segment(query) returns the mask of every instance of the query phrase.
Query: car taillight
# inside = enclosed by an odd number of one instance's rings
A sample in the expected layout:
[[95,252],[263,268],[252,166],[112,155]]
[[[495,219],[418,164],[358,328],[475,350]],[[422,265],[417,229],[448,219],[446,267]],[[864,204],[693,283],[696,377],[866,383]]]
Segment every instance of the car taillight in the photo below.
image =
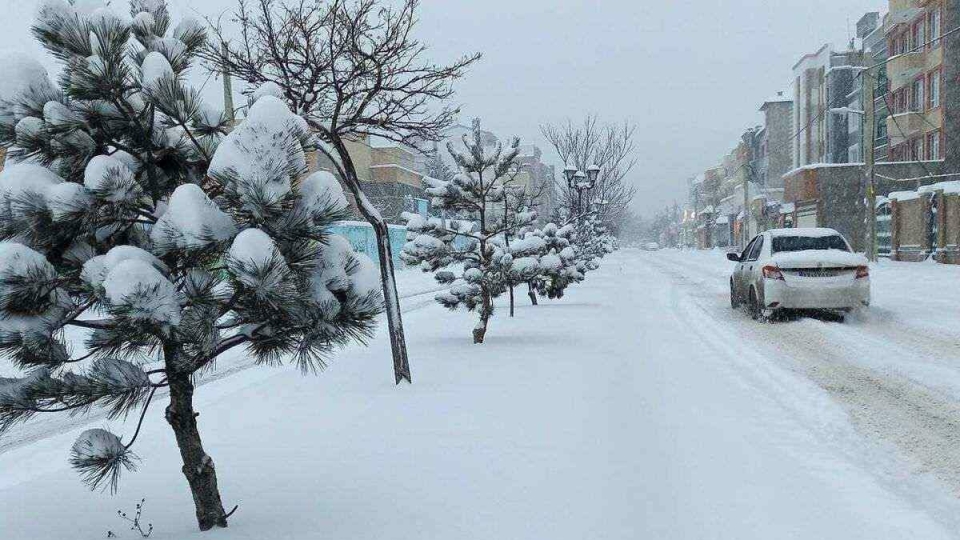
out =
[[869,278],[869,266],[858,266],[856,274],[856,279],[860,279]]
[[780,280],[784,280],[784,277],[779,267],[773,265],[763,266],[762,271],[763,277],[766,279]]

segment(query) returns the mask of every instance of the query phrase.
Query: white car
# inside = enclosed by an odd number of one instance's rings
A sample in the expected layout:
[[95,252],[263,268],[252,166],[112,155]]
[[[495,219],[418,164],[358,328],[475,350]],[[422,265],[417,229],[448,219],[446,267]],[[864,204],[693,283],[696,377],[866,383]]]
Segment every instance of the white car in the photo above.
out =
[[658,251],[660,248],[659,244],[655,242],[649,242],[645,244],[644,243],[643,249],[647,251]]
[[738,263],[730,279],[731,306],[736,309],[745,304],[755,319],[764,320],[784,310],[826,310],[846,313],[869,305],[871,297],[869,266],[866,257],[854,253],[845,238],[835,230],[824,228],[794,228],[767,231],[754,238],[742,253],[728,253],[728,259]]

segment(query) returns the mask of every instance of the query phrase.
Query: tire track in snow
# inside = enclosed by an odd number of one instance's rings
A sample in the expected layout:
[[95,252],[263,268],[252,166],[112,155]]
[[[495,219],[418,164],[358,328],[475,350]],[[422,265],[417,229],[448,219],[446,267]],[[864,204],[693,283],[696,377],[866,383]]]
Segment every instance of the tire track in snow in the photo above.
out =
[[[937,325],[933,326],[916,323],[912,320],[902,318],[894,311],[880,307],[874,306],[864,313],[847,316],[847,325],[842,326],[849,331],[859,331],[887,341],[894,341],[911,351],[913,355],[942,364],[936,361],[941,359],[954,360],[949,366],[955,370],[960,370],[960,338],[955,330]],[[669,266],[685,269],[685,273],[681,274],[674,272],[675,276],[683,276],[688,280],[710,288],[723,295],[726,303],[729,273],[717,272],[724,269],[715,264],[687,257],[681,252],[664,251],[670,259]],[[954,310],[957,306],[932,298],[925,298],[924,303],[930,305],[932,315],[939,310]],[[659,261],[648,260],[652,264],[658,264]],[[665,265],[659,264],[658,268],[665,269]]]
[[[715,317],[691,296],[674,287],[671,308],[674,317],[688,326],[699,341],[717,352],[717,364],[725,367],[728,374],[780,406],[785,416],[801,427],[831,453],[870,475],[887,491],[897,495],[905,503],[929,515],[948,530],[955,531],[960,530],[960,517],[956,513],[956,499],[946,494],[939,483],[932,481],[929,477],[904,475],[904,460],[899,453],[881,440],[864,437],[862,431],[852,422],[838,421],[836,407],[840,407],[840,414],[849,413],[843,403],[837,403],[831,392],[821,393],[819,382],[805,378],[805,373],[778,362],[770,362],[770,357],[760,351],[737,345],[732,335],[736,329],[724,325],[724,321]],[[775,422],[768,435],[776,440],[782,440],[786,449],[791,447],[790,441],[798,436],[788,429],[781,431]],[[797,458],[810,458],[805,454]]]
[[[687,305],[677,316],[697,318],[699,323],[688,325],[707,342],[703,327],[722,333],[732,343],[741,338],[750,344],[742,354],[750,355],[749,349],[764,351],[762,357],[768,364],[775,363],[814,382],[843,407],[858,431],[895,447],[918,474],[930,473],[948,485],[955,494],[960,494],[960,424],[960,401],[900,375],[862,365],[854,360],[881,353],[893,362],[911,353],[910,346],[866,332],[849,332],[845,325],[802,320],[798,322],[778,324],[758,324],[742,313],[730,310],[726,293],[716,293],[716,283],[680,272],[672,265],[646,257],[639,257],[641,261],[670,280],[677,289],[676,306]],[[763,376],[754,364],[742,376],[770,392],[796,394],[796,390]],[[895,480],[899,471],[893,469],[884,473]],[[810,428],[822,430],[826,427],[808,424]],[[738,358],[727,355],[734,362]]]

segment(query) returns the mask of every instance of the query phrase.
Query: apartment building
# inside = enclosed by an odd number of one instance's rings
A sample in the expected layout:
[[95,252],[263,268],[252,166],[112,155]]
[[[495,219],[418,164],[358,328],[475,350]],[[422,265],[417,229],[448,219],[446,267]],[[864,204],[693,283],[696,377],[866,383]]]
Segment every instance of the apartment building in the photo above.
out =
[[[368,135],[345,143],[357,170],[363,191],[386,219],[391,223],[402,223],[400,216],[403,212],[410,211],[426,214],[429,210],[429,201],[424,191],[423,180],[425,174],[420,153],[415,149],[386,141],[373,141]],[[314,152],[307,158],[311,170],[325,169],[332,172],[336,170],[325,157]],[[355,215],[359,216],[352,196],[347,196]]]
[[517,160],[520,167],[520,172],[516,179],[516,184],[523,187],[527,193],[536,196],[536,210],[542,219],[549,219],[556,208],[557,201],[555,185],[556,177],[555,166],[544,163],[541,149],[535,145],[521,145]]
[[874,147],[874,159],[878,162],[886,161],[888,154],[887,119],[889,115],[887,104],[887,96],[888,88],[886,62],[888,57],[887,48],[887,40],[884,30],[883,20],[879,12],[868,12],[857,23],[857,38],[861,40],[864,66],[869,67],[869,77],[861,76],[855,77],[852,92],[849,96],[848,108],[857,111],[866,111],[870,105],[864,102],[865,97],[864,86],[868,81],[874,85],[874,94],[875,132],[871,134],[865,133],[864,115],[853,113],[848,118],[849,145],[848,152],[850,163],[864,162],[867,145],[872,143]]
[[889,91],[886,99],[890,114],[886,122],[889,143],[888,160],[896,162],[909,161],[938,161],[944,159],[945,140],[944,136],[945,118],[944,96],[945,74],[945,40],[941,39],[943,32],[944,0],[890,0],[890,11],[885,18],[884,29],[889,56],[887,71]]
[[721,189],[724,179],[727,175],[724,165],[719,165],[708,170],[694,178],[692,182],[690,195],[693,203],[693,215],[696,231],[696,246],[702,249],[716,246],[715,230],[720,229],[719,236],[722,242],[725,237],[728,243],[730,237],[729,220],[724,216],[720,216],[718,207],[721,200]]
[[793,160],[791,143],[793,138],[793,100],[785,96],[783,92],[778,92],[776,96],[766,100],[761,106],[760,111],[764,117],[764,124],[760,136],[759,149],[753,166],[756,171],[757,181],[766,192],[778,199],[782,199],[783,187],[783,177],[792,167]]
[[794,82],[793,145],[794,169],[815,164],[849,162],[849,114],[832,114],[831,110],[846,107],[859,69],[862,63],[860,52],[851,48],[841,52],[834,52],[829,45],[825,45],[817,51],[803,56],[793,67]]

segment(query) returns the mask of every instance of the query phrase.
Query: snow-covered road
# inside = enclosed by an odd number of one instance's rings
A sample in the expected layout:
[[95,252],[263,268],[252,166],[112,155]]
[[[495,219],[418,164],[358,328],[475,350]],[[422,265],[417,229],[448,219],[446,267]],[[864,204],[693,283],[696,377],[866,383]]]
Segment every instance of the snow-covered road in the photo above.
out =
[[[428,306],[405,316],[416,384],[397,388],[391,384],[388,338],[381,334],[366,350],[355,346],[340,354],[321,377],[302,377],[293,369],[248,369],[206,385],[196,394],[202,434],[219,472],[225,503],[241,505],[228,530],[209,537],[236,539],[534,539],[927,539],[960,538],[956,436],[960,423],[960,363],[951,315],[929,311],[950,304],[960,269],[932,266],[875,268],[876,308],[844,325],[807,320],[763,326],[728,308],[723,254],[625,251],[609,256],[601,269],[561,301],[521,307],[513,321],[500,309],[483,347],[469,344],[473,317]],[[156,525],[155,539],[194,536],[192,509],[172,438],[156,407],[141,435],[142,470],[123,479],[120,496],[86,492],[65,460],[78,428],[0,454],[0,539],[97,538],[121,528],[113,513],[147,497],[146,517]],[[923,302],[908,302],[921,278],[939,285]]]
[[704,313],[724,330],[725,337],[761,354],[767,361],[814,382],[844,408],[858,428],[894,446],[910,462],[912,470],[929,472],[945,482],[955,494],[960,491],[960,356],[960,268],[942,265],[881,262],[872,269],[874,304],[869,310],[849,318],[845,324],[808,319],[781,324],[756,324],[743,313],[729,310],[728,280],[732,266],[720,252],[684,252],[666,251],[653,255],[640,255],[640,260],[668,278],[698,309],[688,313],[692,319]]

